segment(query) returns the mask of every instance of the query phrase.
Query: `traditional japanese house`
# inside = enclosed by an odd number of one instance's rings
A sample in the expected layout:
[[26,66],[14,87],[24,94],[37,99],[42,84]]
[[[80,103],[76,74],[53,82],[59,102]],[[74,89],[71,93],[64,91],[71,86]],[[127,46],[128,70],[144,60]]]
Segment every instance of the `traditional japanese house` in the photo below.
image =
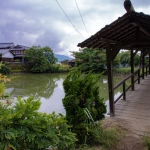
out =
[[10,62],[15,60],[17,59],[21,62],[23,62],[23,56],[24,50],[30,49],[28,48],[30,47],[19,45],[15,46],[14,43],[0,43],[0,47],[1,61],[6,61]]

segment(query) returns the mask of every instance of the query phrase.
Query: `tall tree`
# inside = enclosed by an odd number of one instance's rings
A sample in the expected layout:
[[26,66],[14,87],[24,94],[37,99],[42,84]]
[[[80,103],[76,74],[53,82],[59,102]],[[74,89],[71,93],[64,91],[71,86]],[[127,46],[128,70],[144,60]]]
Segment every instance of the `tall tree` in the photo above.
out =
[[93,70],[93,72],[101,72],[105,70],[105,67],[104,67],[106,63],[106,51],[104,50],[93,49],[87,48],[83,48],[85,49],[80,49],[79,52],[72,52],[72,54],[76,59],[76,63],[77,67],[80,67],[83,72],[89,72],[87,71]]
[[47,47],[44,47],[42,48],[38,46],[34,46],[32,47],[28,50],[25,51],[24,56],[27,61],[26,64],[28,64],[29,68],[30,71],[33,72],[41,72],[39,73],[45,72],[49,69],[49,65],[52,64],[54,64],[55,63],[57,59],[54,56],[54,54],[51,48]]
[[[131,58],[130,51],[124,51],[126,52],[122,52],[118,54],[118,57],[120,58],[120,62],[125,68],[126,65],[130,65],[131,62],[130,59]],[[137,53],[134,57],[134,65],[137,66],[138,65],[140,60],[140,57]]]

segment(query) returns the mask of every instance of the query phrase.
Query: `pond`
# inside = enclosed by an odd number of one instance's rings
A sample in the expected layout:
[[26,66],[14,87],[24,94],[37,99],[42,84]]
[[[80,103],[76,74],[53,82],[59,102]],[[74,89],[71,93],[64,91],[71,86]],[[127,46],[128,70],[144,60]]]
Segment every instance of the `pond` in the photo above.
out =
[[[54,110],[56,113],[60,113],[65,115],[65,111],[62,103],[62,99],[63,99],[65,95],[64,92],[63,85],[62,85],[64,80],[66,76],[66,74],[16,74],[8,76],[9,80],[10,81],[6,82],[6,92],[9,93],[11,98],[14,98],[19,96],[25,98],[32,96],[36,97],[36,98],[41,100],[41,104],[42,103],[39,111],[48,113],[52,113]],[[100,87],[100,97],[105,99],[103,100],[106,101],[107,101],[106,103],[108,104],[108,89],[107,80],[107,76],[102,76],[99,81]],[[114,83],[116,84],[121,81],[124,77],[125,76],[114,76]],[[115,97],[122,92],[122,86],[115,91]]]

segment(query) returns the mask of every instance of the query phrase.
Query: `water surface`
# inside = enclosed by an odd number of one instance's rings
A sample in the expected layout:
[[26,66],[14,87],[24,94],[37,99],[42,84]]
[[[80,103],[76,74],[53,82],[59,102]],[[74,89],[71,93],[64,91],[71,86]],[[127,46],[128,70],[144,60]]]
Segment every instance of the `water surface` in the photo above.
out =
[[[18,96],[26,98],[30,96],[36,97],[36,98],[41,100],[41,104],[42,103],[39,111],[48,113],[52,113],[54,111],[57,113],[61,113],[65,115],[65,111],[62,103],[62,99],[63,99],[65,95],[64,92],[63,85],[62,85],[64,80],[66,76],[66,74],[15,74],[9,76],[10,81],[8,82],[6,82],[6,86],[7,90],[6,90],[11,96],[13,98]],[[99,81],[100,87],[100,97],[104,99],[104,101],[107,101],[108,99],[108,91],[107,76],[102,76]],[[122,80],[123,76],[115,76],[114,79],[114,84],[116,84]],[[116,90],[115,91],[115,97],[119,95],[122,91],[122,87],[121,87]]]

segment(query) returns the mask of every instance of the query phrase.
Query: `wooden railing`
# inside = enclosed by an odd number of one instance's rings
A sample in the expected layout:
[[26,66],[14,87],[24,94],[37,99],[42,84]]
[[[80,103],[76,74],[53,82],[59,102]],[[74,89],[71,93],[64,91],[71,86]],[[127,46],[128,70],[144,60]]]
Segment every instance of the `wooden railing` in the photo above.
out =
[[[139,67],[134,73],[129,75],[122,81],[116,85],[115,85],[113,90],[115,90],[119,87],[122,86],[123,90],[123,91],[114,101],[115,104],[119,99],[123,97],[123,100],[126,100],[126,93],[132,86],[132,82],[127,88],[126,85],[126,81],[132,77],[133,75],[134,77],[134,84],[137,80],[139,85],[140,83],[140,79],[142,76],[140,73],[141,68],[143,68],[143,67]],[[147,77],[148,70],[149,72],[148,67],[150,66],[146,65],[144,67],[145,68],[144,75],[146,75]]]

